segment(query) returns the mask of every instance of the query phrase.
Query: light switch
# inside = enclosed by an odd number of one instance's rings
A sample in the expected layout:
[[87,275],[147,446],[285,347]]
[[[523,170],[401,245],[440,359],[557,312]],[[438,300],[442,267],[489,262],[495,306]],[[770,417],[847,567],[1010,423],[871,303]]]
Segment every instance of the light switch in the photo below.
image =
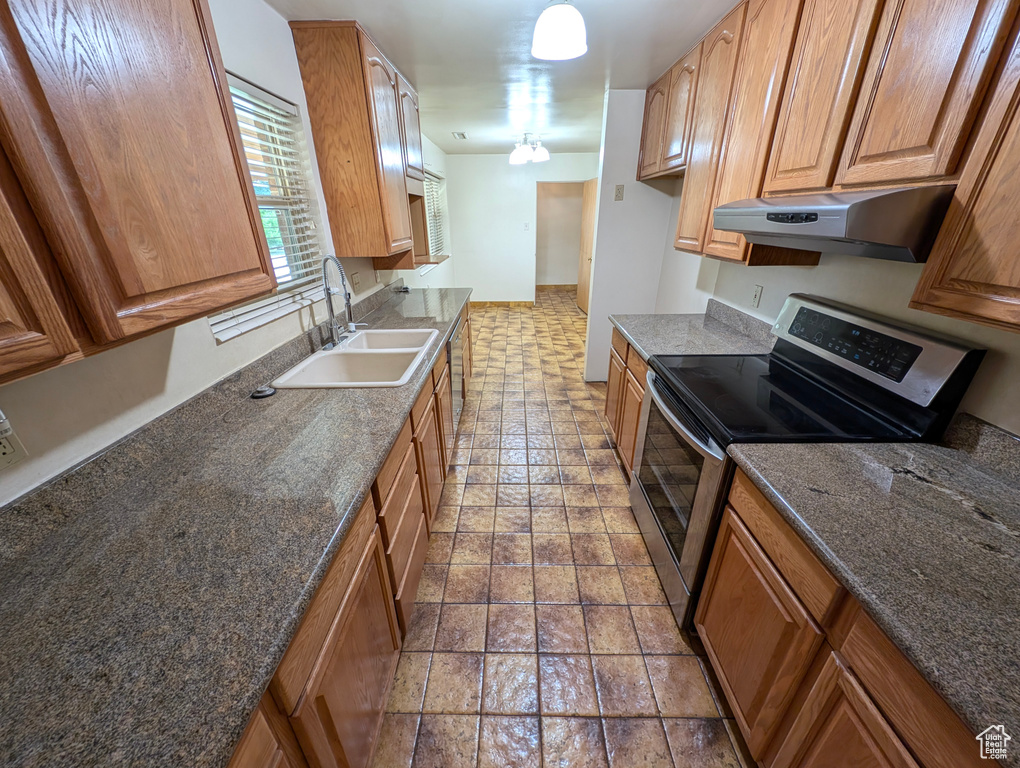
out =
[[615,201],[619,202],[624,200],[624,184],[619,184],[615,186],[614,202]]

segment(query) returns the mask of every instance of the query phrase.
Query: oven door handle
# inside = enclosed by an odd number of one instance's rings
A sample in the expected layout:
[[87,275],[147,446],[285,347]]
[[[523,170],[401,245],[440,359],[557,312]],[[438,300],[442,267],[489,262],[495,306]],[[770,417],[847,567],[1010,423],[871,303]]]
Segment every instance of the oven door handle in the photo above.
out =
[[725,461],[725,451],[712,440],[707,445],[698,438],[681,422],[675,416],[658,391],[656,384],[657,379],[653,371],[649,370],[646,376],[648,386],[647,390],[651,395],[661,414],[673,428],[680,432],[695,449],[705,458],[713,458],[720,461]]

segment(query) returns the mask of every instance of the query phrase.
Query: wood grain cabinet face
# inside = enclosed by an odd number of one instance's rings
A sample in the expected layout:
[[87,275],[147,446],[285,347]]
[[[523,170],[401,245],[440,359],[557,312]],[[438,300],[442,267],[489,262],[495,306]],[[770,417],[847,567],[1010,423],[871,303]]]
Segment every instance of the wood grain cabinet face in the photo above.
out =
[[641,141],[638,175],[639,180],[655,175],[660,171],[660,165],[663,149],[663,134],[666,116],[670,73],[667,72],[647,90]]
[[311,764],[331,768],[365,768],[370,762],[383,716],[387,697],[397,662],[401,642],[381,539],[376,528],[364,551],[353,580],[297,708],[291,718],[294,731]]
[[37,251],[44,249],[48,258],[48,248],[5,156],[0,152],[0,377],[56,361],[78,350],[78,346],[40,267]]
[[753,757],[760,760],[823,640],[823,633],[731,507],[724,514],[702,594],[695,616],[695,624]]
[[964,172],[912,300],[911,307],[1016,331],[1020,330],[1020,261],[1015,246],[1020,238],[1020,225],[1015,212],[1016,200],[1020,199],[1020,40],[1014,40],[1003,71]]
[[449,364],[444,369],[439,383],[435,390],[436,406],[439,417],[439,425],[442,438],[440,445],[442,452],[442,469],[445,476],[451,463],[456,439],[454,420],[451,382]]
[[276,284],[248,170],[240,151],[240,138],[206,4],[195,0],[138,3],[125,0],[68,0],[47,4],[17,0],[0,8],[0,111],[3,115],[5,146],[92,335],[100,345],[176,324],[271,290]]
[[826,658],[818,676],[813,682],[802,706],[772,761],[767,761],[768,768],[858,768],[865,765],[880,768],[919,768],[916,762],[859,683],[834,652],[825,647]]
[[615,349],[611,349],[605,406],[605,412],[613,439],[618,441],[619,437],[621,406],[623,402],[623,394],[626,372],[626,366],[618,355]]
[[432,521],[438,508],[444,484],[444,473],[442,468],[443,456],[434,397],[430,398],[426,410],[414,430],[414,440],[418,466],[418,472],[422,485],[422,495],[426,518],[431,531]]
[[[740,61],[732,95],[732,113],[728,123],[719,161],[719,167],[712,207],[760,195],[783,85],[786,74],[801,7],[801,0],[750,0],[742,36]],[[735,261],[744,261],[749,244],[741,234],[714,229],[710,223],[704,250],[706,254]]]
[[399,73],[397,78],[399,93],[402,133],[404,150],[406,175],[413,178],[421,180],[425,179],[419,111],[419,106],[417,93]]
[[637,435],[644,394],[644,388],[629,369],[625,372],[622,394],[622,402],[620,406],[619,429],[617,433],[617,445],[621,458],[628,473],[633,472],[633,464],[636,448]]
[[856,94],[882,5],[880,0],[805,0],[772,146],[764,187],[764,193],[784,193],[825,189],[832,186]]
[[660,166],[661,171],[682,169],[687,165],[693,128],[694,110],[703,43],[699,44],[680,60],[670,71],[668,92]]
[[694,111],[694,124],[679,211],[675,242],[675,248],[699,252],[703,250],[706,228],[711,218],[711,209],[718,159],[728,112],[729,100],[740,47],[740,40],[747,3],[741,3],[710,32],[703,41],[702,58]]
[[992,72],[998,60],[1007,30],[1016,16],[1018,0],[892,0],[886,3],[847,137],[836,182],[841,185],[864,185],[934,179],[954,173]]

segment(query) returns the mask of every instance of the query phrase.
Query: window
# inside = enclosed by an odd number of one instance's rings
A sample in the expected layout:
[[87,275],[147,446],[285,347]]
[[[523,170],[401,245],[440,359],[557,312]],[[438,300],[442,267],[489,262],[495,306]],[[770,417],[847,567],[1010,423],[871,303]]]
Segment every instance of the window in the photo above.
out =
[[438,177],[427,173],[425,183],[425,198],[427,226],[429,245],[429,255],[436,256],[445,254],[445,229],[446,207],[445,182]]
[[323,252],[317,202],[313,186],[309,155],[300,118],[296,106],[232,75],[228,75],[229,88],[254,189],[278,285],[277,293],[210,317],[211,328],[218,341],[223,341],[314,302],[323,296],[318,279]]

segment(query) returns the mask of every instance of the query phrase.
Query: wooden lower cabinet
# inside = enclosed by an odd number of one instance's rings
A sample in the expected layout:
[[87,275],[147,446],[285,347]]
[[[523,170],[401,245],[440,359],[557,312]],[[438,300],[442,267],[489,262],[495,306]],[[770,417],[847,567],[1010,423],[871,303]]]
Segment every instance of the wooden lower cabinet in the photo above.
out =
[[605,408],[604,412],[618,453],[627,473],[632,473],[637,444],[637,435],[644,397],[644,388],[648,366],[639,353],[631,347],[619,331],[613,328]]
[[307,768],[306,762],[287,719],[279,710],[275,702],[267,692],[252,717],[246,730],[227,768]]
[[427,522],[430,530],[433,519],[438,508],[444,483],[443,460],[443,453],[434,398],[430,398],[423,415],[416,425],[413,436],[418,464],[418,473],[422,483],[421,493]]
[[837,653],[826,644],[819,655],[817,676],[812,679],[785,735],[778,740],[772,756],[765,761],[766,768],[882,768],[918,768],[918,764]]
[[697,630],[745,737],[752,757],[760,760],[823,640],[823,633],[733,510],[728,507],[724,514],[695,619]]
[[435,399],[441,436],[440,446],[442,451],[442,469],[444,478],[452,460],[456,437],[454,423],[453,404],[449,364],[443,371],[435,391]]
[[614,440],[618,439],[621,405],[623,401],[623,392],[626,373],[626,366],[615,349],[611,349],[605,406],[605,411],[611,435]]
[[350,587],[291,721],[299,742],[312,765],[333,768],[364,768],[369,765],[383,717],[386,702],[398,659],[401,642],[381,538],[377,527],[364,550]]
[[644,393],[644,389],[640,382],[636,379],[632,371],[628,368],[626,374],[623,388],[617,444],[620,456],[628,473],[632,473],[636,447],[637,435]]

